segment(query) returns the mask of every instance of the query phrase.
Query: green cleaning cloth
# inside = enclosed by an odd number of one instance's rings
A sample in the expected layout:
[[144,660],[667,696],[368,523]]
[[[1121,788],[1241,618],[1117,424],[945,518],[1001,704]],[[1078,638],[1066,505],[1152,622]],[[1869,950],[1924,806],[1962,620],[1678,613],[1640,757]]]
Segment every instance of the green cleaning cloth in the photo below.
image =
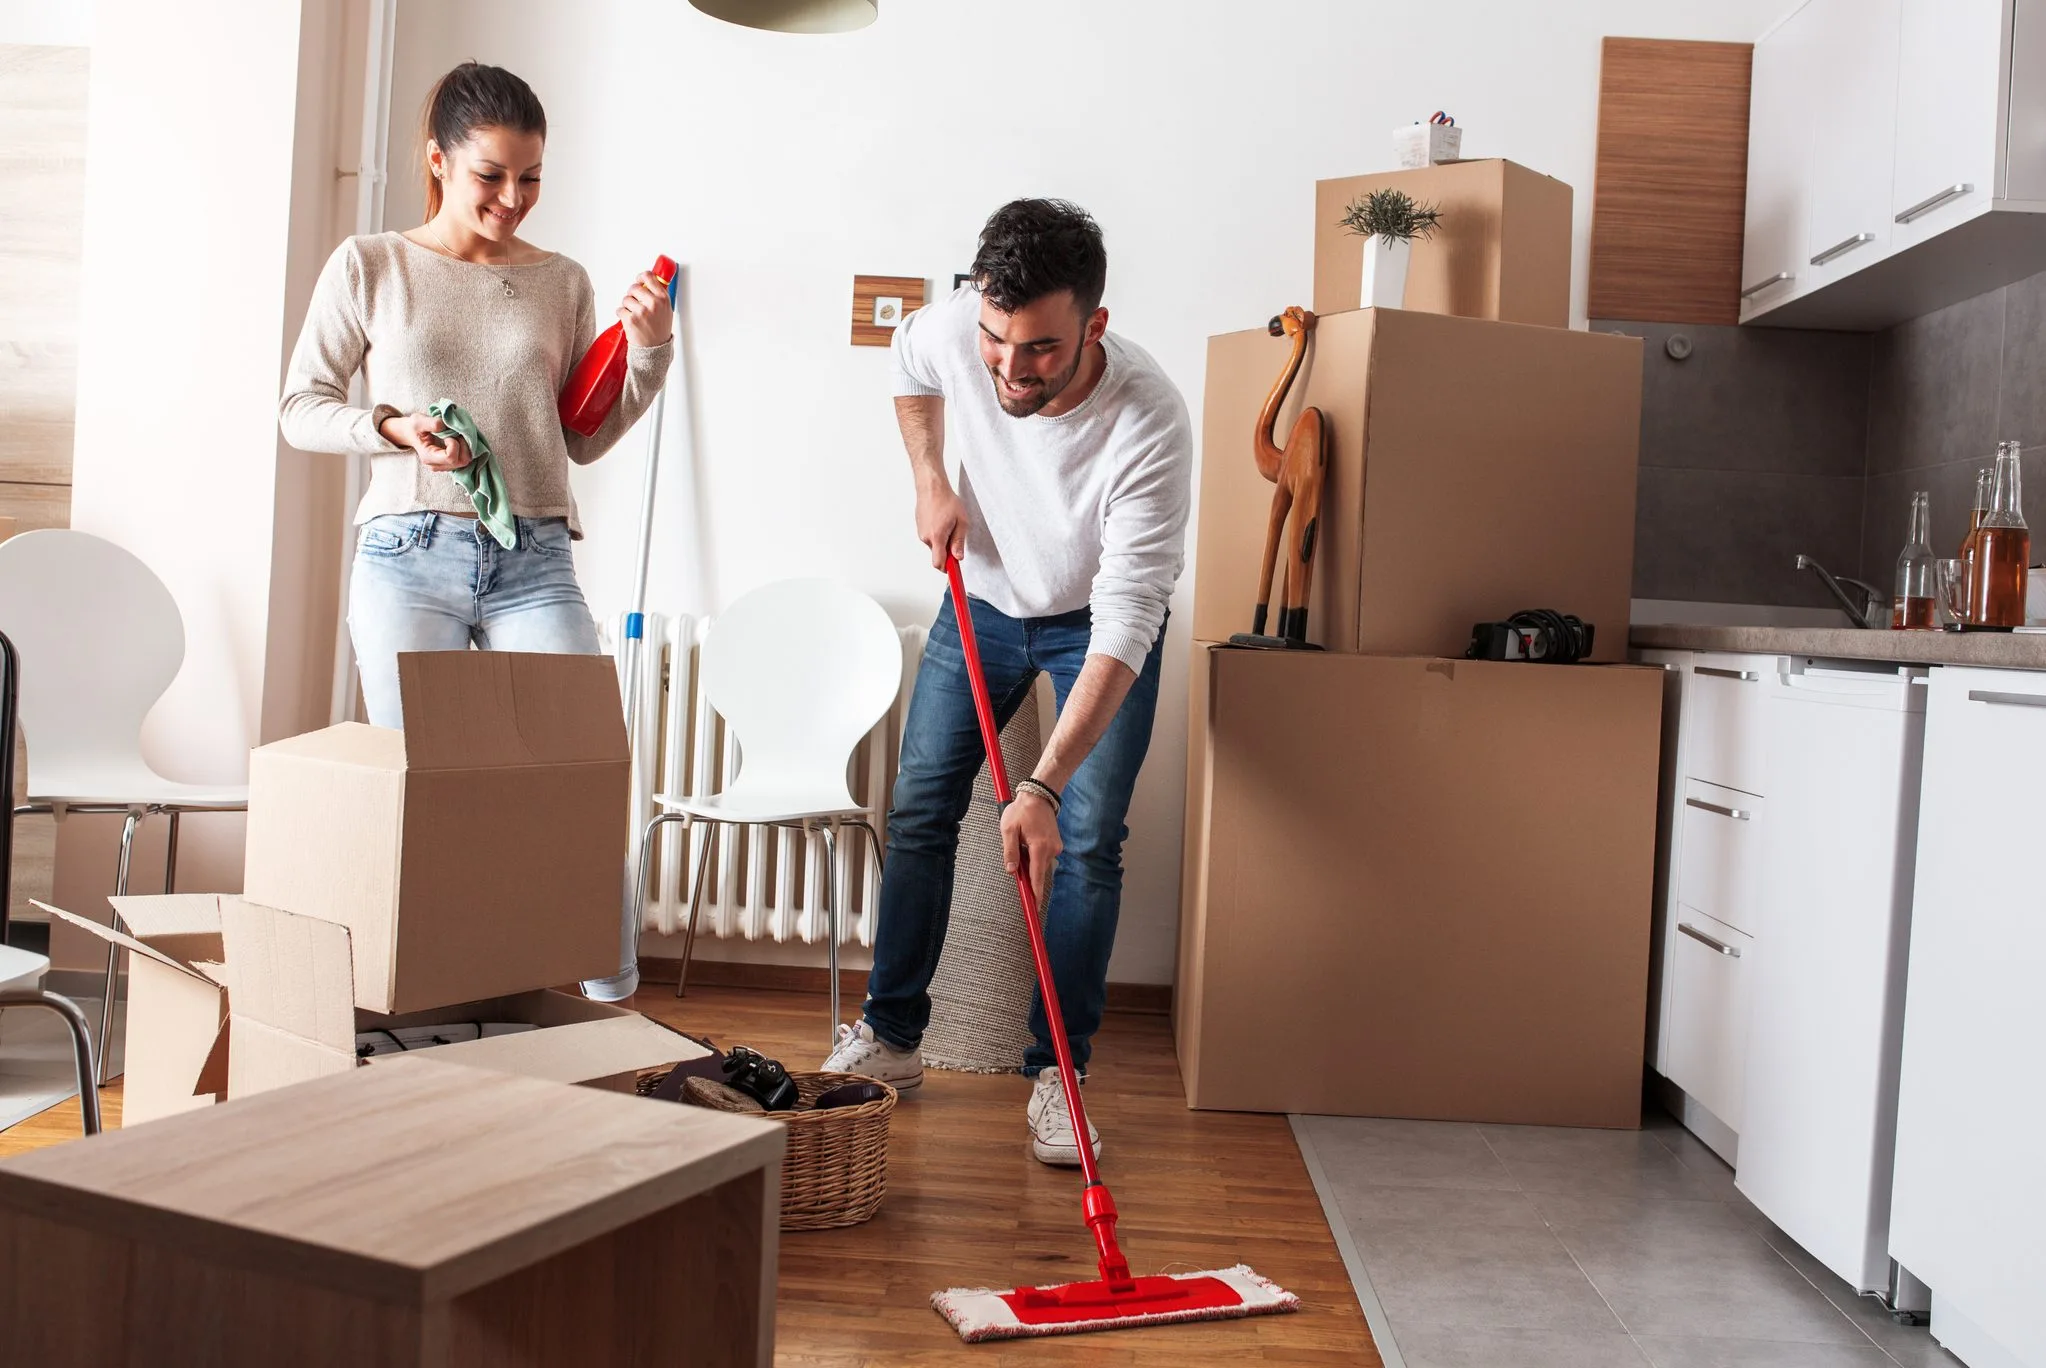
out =
[[513,550],[517,543],[516,525],[501,472],[493,458],[490,445],[469,413],[453,401],[444,399],[428,405],[428,413],[444,426],[439,436],[458,435],[468,444],[472,459],[467,466],[448,472],[469,496],[482,523],[500,545]]

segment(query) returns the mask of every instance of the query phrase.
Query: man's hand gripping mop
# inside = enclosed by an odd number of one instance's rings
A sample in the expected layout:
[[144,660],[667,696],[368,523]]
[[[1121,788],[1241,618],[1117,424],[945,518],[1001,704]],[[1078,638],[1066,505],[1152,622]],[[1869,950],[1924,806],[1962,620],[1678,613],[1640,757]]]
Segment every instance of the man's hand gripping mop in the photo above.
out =
[[[1026,863],[1018,872],[1017,884],[1066,1101],[1072,1118],[1084,1178],[1083,1213],[1099,1252],[1097,1280],[1006,1290],[955,1288],[933,1294],[932,1305],[969,1342],[1134,1327],[1298,1310],[1298,1298],[1241,1265],[1212,1272],[1133,1277],[1116,1239],[1117,1210],[1086,1140],[1089,1130]],[[996,723],[958,562],[947,557],[950,590],[995,793],[1004,805],[1014,797],[1005,771]]]

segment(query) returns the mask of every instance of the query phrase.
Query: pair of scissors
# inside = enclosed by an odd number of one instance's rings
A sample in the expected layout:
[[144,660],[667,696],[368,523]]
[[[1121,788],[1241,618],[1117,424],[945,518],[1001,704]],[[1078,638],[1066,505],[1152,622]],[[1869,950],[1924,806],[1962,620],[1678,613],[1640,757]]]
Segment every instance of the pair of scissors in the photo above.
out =
[[1454,126],[1454,119],[1443,111],[1438,110],[1431,117],[1429,121],[1431,125]]

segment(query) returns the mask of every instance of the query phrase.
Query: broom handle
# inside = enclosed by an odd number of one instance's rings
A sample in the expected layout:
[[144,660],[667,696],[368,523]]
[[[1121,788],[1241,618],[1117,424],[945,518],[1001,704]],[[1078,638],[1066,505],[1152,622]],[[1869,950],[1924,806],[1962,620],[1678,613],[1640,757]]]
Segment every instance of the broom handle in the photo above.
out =
[[[1114,1283],[1128,1280],[1128,1266],[1117,1246],[1114,1231],[1117,1214],[1095,1162],[1079,1081],[1074,1068],[1026,859],[1015,875],[1043,1004],[1060,1073],[1060,1080],[1071,1116],[1086,1189],[1083,1199],[1087,1222],[1098,1244],[1102,1279]],[[965,661],[993,785],[999,803],[1005,806],[1014,799],[1005,768],[996,720],[983,670],[958,560],[948,554],[946,568]]]

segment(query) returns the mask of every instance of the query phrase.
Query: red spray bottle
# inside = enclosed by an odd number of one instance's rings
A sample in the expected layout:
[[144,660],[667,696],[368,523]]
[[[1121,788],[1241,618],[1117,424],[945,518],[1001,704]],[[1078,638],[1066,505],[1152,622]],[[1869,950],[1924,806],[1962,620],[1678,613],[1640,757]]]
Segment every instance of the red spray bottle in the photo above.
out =
[[[594,435],[609,415],[622,392],[626,371],[628,343],[621,321],[601,332],[574,368],[559,397],[559,414],[564,427],[586,437]],[[678,267],[665,255],[658,257],[651,271],[667,288],[673,305]]]

